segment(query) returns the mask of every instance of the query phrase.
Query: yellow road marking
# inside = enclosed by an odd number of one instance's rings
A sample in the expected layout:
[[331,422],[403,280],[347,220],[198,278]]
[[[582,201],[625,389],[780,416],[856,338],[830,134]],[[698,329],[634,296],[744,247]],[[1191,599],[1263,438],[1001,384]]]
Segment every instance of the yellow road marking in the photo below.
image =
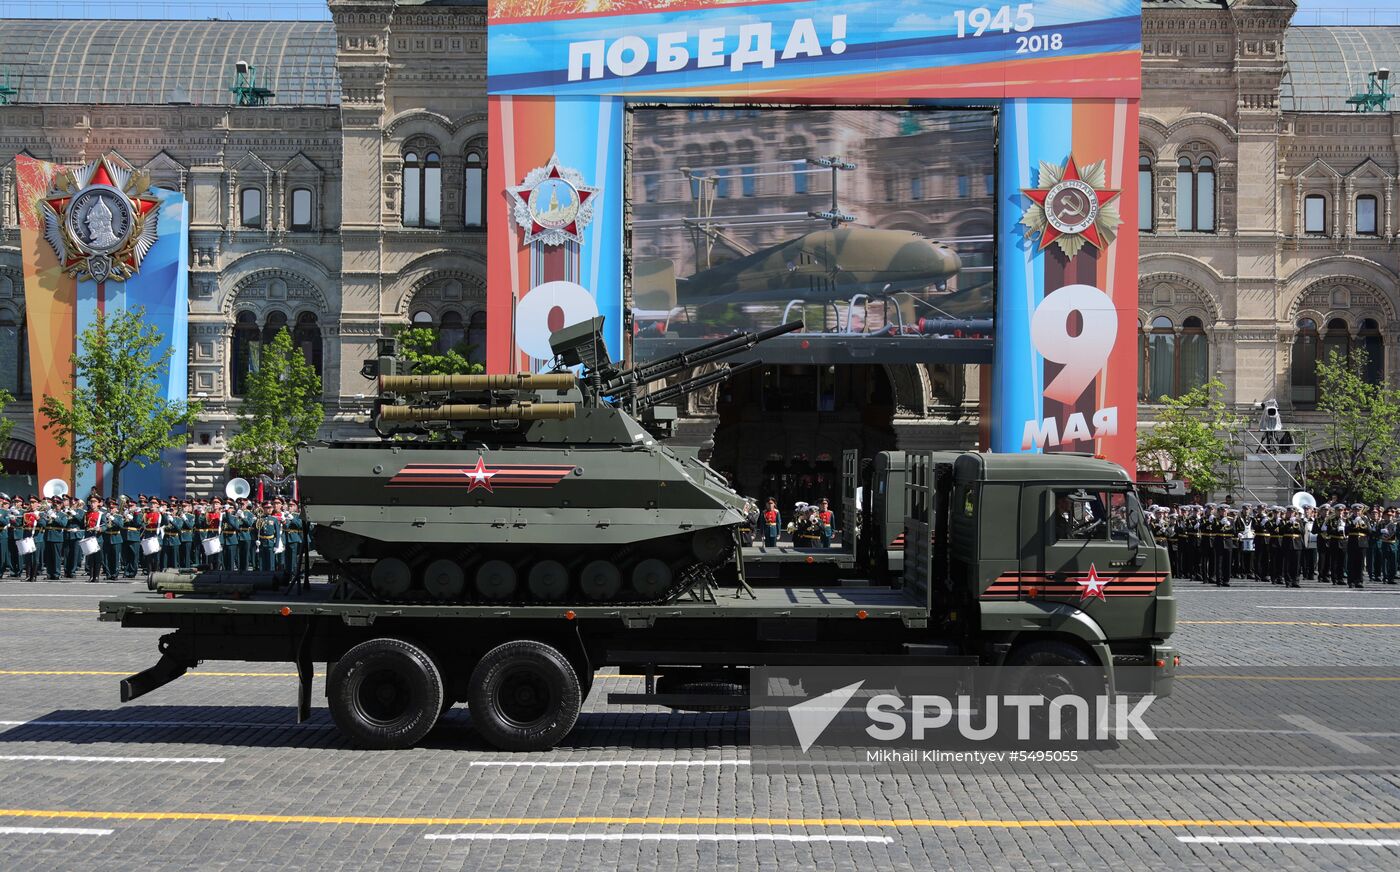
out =
[[43,818],[100,820],[194,821],[248,823],[282,823],[421,826],[520,826],[611,825],[809,827],[1036,829],[1106,827],[1160,828],[1226,828],[1237,827],[1334,830],[1400,830],[1400,821],[1327,821],[1252,819],[1179,819],[1113,818],[1000,820],[994,819],[869,818],[662,817],[581,816],[577,817],[385,817],[158,811],[105,811],[26,809],[0,809],[0,818]]
[[1184,620],[1178,620],[1178,625],[1249,625],[1272,626],[1302,626],[1336,628],[1400,628],[1400,623],[1351,623],[1312,621],[1276,621],[1254,620],[1204,620],[1200,621]]
[[1382,676],[1301,676],[1233,675],[1189,674],[1178,673],[1175,677],[1180,680],[1184,679],[1233,680],[1282,681],[1351,682],[1395,682],[1400,681],[1400,677]]

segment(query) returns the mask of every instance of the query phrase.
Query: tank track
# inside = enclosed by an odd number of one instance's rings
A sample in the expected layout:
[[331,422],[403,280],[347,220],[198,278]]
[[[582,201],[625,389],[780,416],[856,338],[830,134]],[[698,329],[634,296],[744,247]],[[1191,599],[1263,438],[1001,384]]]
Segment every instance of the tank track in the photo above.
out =
[[677,601],[689,593],[698,599],[702,596],[699,592],[715,581],[715,567],[698,562],[691,564],[676,572],[670,586],[656,597],[644,598],[624,589],[618,597],[605,600],[588,600],[578,596],[571,596],[556,600],[537,600],[527,597],[515,597],[504,599],[492,599],[468,595],[450,599],[434,597],[421,590],[411,590],[404,597],[385,597],[374,591],[366,575],[364,564],[349,564],[342,561],[329,561],[344,584],[369,601],[389,605],[468,606],[518,607],[527,606],[552,606],[565,607],[627,605],[664,605]]

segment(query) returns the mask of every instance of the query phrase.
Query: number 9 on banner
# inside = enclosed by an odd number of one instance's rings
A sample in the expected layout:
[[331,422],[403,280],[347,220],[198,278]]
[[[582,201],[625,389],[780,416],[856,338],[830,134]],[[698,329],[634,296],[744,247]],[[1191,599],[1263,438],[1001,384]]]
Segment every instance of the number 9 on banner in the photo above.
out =
[[[1110,296],[1094,286],[1082,284],[1066,285],[1046,295],[1032,316],[1030,330],[1033,347],[1046,360],[1064,366],[1043,392],[1044,397],[1066,404],[1073,404],[1104,367],[1115,344],[1118,325],[1118,314]],[[1075,312],[1079,315],[1080,329],[1074,336],[1070,332],[1070,318]]]

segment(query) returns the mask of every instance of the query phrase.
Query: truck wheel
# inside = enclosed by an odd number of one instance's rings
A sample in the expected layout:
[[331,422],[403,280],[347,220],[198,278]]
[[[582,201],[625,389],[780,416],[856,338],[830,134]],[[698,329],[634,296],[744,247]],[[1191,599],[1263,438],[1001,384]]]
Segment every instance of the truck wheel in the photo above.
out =
[[502,750],[517,751],[547,750],[555,746],[574,726],[582,706],[582,693],[578,677],[567,658],[554,647],[535,641],[521,640],[502,644],[488,652],[473,670],[468,689],[468,706],[474,724],[488,743]]
[[1047,700],[1063,695],[1078,695],[1090,700],[1105,692],[1105,682],[1099,664],[1081,649],[1063,641],[1048,640],[1026,644],[1012,651],[1006,662],[1007,671],[1003,688],[1003,694],[1043,695]]
[[378,750],[411,748],[432,729],[443,709],[443,682],[437,666],[426,652],[402,640],[391,638],[377,638],[358,644],[339,659],[329,673],[327,685],[330,711],[339,730],[358,746]]

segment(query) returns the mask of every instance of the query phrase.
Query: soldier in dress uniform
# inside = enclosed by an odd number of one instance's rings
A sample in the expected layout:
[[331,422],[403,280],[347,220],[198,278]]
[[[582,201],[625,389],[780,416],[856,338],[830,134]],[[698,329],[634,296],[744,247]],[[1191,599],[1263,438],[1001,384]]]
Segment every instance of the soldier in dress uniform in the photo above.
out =
[[106,517],[103,525],[102,546],[102,553],[105,577],[109,580],[114,580],[122,576],[122,549],[124,526],[124,519],[118,503],[112,499],[106,501]]
[[827,548],[831,546],[834,535],[834,527],[835,515],[831,510],[827,498],[822,498],[820,502],[817,518],[820,528],[820,536],[822,548]]
[[1299,576],[1303,534],[1303,523],[1301,513],[1295,508],[1290,508],[1284,512],[1278,528],[1278,545],[1281,561],[1281,580],[1288,588],[1300,588]]
[[1368,523],[1373,533],[1369,538],[1366,552],[1365,573],[1368,581],[1372,583],[1379,583],[1381,574],[1380,559],[1380,547],[1381,543],[1378,531],[1383,523],[1383,514],[1381,506],[1375,506],[1370,509]]
[[136,578],[142,564],[140,545],[142,526],[141,508],[127,497],[123,497],[124,504],[123,519],[123,577]]
[[21,530],[21,539],[29,539],[33,549],[21,558],[24,565],[24,574],[28,581],[36,581],[41,559],[41,550],[47,546],[43,540],[45,536],[45,523],[41,504],[36,496],[31,496],[28,511],[24,512]]
[[1311,581],[1315,578],[1317,563],[1319,539],[1318,534],[1318,515],[1316,507],[1310,506],[1303,511],[1300,521],[1302,529],[1302,546],[1300,571],[1303,579]]
[[230,572],[238,571],[239,560],[238,555],[238,543],[239,521],[237,505],[231,499],[221,514],[220,529],[223,559],[222,564],[224,570]]
[[255,518],[255,532],[257,539],[257,571],[274,572],[277,558],[276,548],[282,535],[282,525],[275,513],[271,502],[265,502]]
[[81,554],[79,544],[84,537],[84,512],[82,504],[70,497],[65,496],[64,501],[63,573],[65,578],[75,578]]
[[14,520],[11,508],[11,501],[8,495],[0,494],[0,579],[12,572],[14,567],[8,545],[10,538],[10,530]]
[[1352,505],[1352,514],[1347,527],[1347,583],[1350,588],[1361,589],[1364,585],[1365,556],[1370,536],[1370,525],[1366,515],[1366,508],[1364,504],[1358,503]]
[[1381,567],[1377,574],[1384,584],[1396,584],[1397,558],[1400,554],[1396,553],[1400,546],[1396,539],[1400,537],[1400,513],[1392,506],[1386,510],[1378,532],[1380,543],[1380,555]]
[[181,524],[177,512],[177,506],[173,503],[162,503],[161,542],[160,563],[162,570],[172,570],[177,568],[179,537]]
[[61,510],[61,501],[55,497],[50,499],[43,518],[43,558],[46,580],[60,580],[62,567],[62,547],[67,517]]
[[767,506],[762,517],[762,522],[764,542],[767,547],[772,547],[776,546],[781,528],[781,518],[775,499],[771,498],[767,502]]
[[284,556],[289,576],[289,581],[294,582],[300,579],[301,573],[301,556],[304,537],[303,532],[303,524],[298,505],[295,501],[290,501],[287,506],[287,510],[284,517],[284,522],[286,549]]
[[179,523],[179,542],[177,549],[176,565],[178,569],[189,569],[194,567],[193,554],[193,549],[195,518],[192,501],[186,499],[181,502],[178,515]]
[[238,502],[238,532],[239,560],[238,571],[247,573],[252,570],[254,559],[254,531],[256,516],[250,507],[248,498],[241,498]]

